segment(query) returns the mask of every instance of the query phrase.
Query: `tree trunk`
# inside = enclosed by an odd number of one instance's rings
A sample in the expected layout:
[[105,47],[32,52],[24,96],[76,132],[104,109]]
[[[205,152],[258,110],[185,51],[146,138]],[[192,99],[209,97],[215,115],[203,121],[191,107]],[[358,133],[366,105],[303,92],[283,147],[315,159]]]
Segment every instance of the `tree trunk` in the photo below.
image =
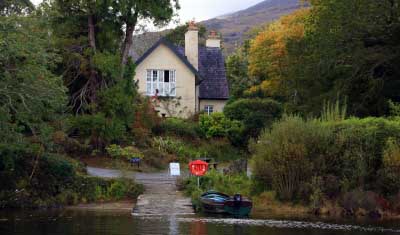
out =
[[125,38],[122,49],[122,59],[121,63],[123,68],[127,63],[128,61],[129,53],[130,49],[133,43],[133,33],[135,28],[135,24],[131,24],[133,25],[127,25],[126,31]]
[[102,81],[98,81],[97,72],[95,69],[93,62],[93,57],[96,52],[96,46],[95,27],[95,23],[94,16],[89,14],[88,19],[88,34],[89,46],[90,46],[92,50],[92,54],[91,54],[89,59],[90,67],[90,71],[88,84],[89,90],[89,96],[90,102],[96,102],[97,97],[97,93],[100,87],[100,82]]
[[94,15],[89,15],[88,18],[88,36],[89,44],[93,51],[94,53],[96,50],[95,33],[95,32]]
[[122,52],[121,57],[122,55],[121,62],[121,78],[122,78],[124,74],[125,66],[127,64],[129,56],[129,52],[132,46],[133,42],[133,33],[135,29],[137,21],[138,16],[139,14],[137,10],[132,17],[128,17],[131,19],[129,22],[126,22],[126,26],[125,39],[122,46]]

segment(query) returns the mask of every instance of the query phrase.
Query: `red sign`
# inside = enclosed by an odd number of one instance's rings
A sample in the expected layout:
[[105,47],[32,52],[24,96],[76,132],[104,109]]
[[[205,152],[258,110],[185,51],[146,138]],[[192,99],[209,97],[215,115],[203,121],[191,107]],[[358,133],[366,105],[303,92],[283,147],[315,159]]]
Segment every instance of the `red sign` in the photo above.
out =
[[192,174],[196,176],[204,176],[208,169],[208,163],[200,160],[196,160],[189,163],[189,169]]

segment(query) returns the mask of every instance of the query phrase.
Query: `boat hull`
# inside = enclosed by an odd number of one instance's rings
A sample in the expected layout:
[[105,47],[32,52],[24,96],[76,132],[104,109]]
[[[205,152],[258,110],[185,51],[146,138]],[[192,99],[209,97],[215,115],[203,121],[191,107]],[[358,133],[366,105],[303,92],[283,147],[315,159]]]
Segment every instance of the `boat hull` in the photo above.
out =
[[248,216],[250,213],[252,209],[252,202],[248,200],[237,202],[233,200],[232,200],[225,202],[224,209],[225,212],[231,215],[237,216],[240,217]]
[[210,213],[224,214],[228,214],[233,215],[239,217],[244,217],[249,215],[251,211],[252,207],[252,202],[245,198],[239,200],[235,200],[235,198],[221,193],[213,192],[207,192],[200,197],[200,200],[203,212]]

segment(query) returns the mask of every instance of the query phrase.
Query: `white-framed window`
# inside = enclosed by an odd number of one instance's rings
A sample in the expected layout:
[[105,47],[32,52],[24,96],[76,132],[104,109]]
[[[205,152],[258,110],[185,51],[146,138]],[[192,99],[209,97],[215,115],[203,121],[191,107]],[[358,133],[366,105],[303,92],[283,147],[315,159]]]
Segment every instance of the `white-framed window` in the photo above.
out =
[[174,70],[156,70],[150,69],[152,70],[147,70],[146,87],[146,95],[151,96],[153,96],[157,94],[157,96],[176,96],[176,71]]
[[210,115],[215,111],[213,109],[215,108],[211,105],[205,105],[204,108],[204,112],[208,114],[209,115]]

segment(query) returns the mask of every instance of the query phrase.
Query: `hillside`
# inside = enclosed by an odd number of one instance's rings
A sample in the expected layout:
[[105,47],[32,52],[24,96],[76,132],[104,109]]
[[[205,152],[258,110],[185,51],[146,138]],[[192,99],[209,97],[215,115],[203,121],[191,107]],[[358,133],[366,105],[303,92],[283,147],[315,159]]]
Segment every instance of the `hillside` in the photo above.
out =
[[[242,43],[247,37],[249,37],[247,33],[254,27],[260,26],[277,19],[281,16],[288,14],[301,7],[301,4],[299,0],[267,0],[243,10],[211,19],[199,23],[205,25],[208,30],[216,30],[222,34],[225,51],[225,55],[232,53],[236,47]],[[139,35],[135,37],[134,45],[131,51],[132,58],[137,58],[142,54],[154,43],[162,36],[168,32],[166,30],[161,32],[155,32],[147,33],[143,35]]]
[[245,38],[249,36],[245,34],[255,27],[260,26],[277,19],[282,16],[290,13],[299,8],[300,8],[301,4],[299,0],[265,0],[265,1],[241,11],[215,18],[202,22],[208,29],[213,29],[218,31],[222,34],[224,43],[225,53],[228,54],[232,52],[236,46],[241,44]]

